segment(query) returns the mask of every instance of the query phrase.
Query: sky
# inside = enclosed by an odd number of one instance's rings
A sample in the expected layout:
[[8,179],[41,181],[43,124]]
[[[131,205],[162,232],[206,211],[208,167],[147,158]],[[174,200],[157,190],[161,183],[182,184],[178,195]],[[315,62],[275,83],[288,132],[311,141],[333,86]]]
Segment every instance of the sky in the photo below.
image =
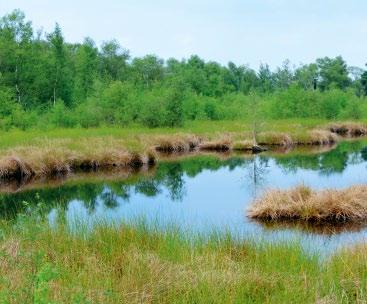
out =
[[194,53],[207,60],[213,60],[226,65],[230,60],[238,64],[247,64],[256,70],[261,63],[267,63],[273,68],[280,66],[285,59],[289,59],[293,64],[309,63],[320,57],[342,55],[349,65],[363,67],[367,61],[367,0],[361,0],[192,0],[171,1],[167,0],[64,0],[60,1],[42,0],[0,0],[0,15],[2,16],[17,8],[25,12],[27,19],[31,21],[36,29],[42,29],[46,32],[51,32],[57,21],[61,26],[66,40],[70,42],[81,42],[87,36],[93,38],[98,45],[107,40],[117,39],[124,48],[128,49],[133,57],[155,54],[164,59],[172,57],[179,59],[187,58]]

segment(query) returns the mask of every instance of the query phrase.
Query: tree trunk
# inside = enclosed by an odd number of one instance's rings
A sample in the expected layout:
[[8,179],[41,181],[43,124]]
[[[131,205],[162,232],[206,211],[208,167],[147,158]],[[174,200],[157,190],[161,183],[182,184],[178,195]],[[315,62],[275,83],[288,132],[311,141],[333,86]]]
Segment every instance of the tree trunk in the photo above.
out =
[[15,70],[16,78],[16,82],[15,86],[17,95],[17,100],[20,105],[21,101],[21,96],[18,84],[18,68],[17,64]]
[[256,125],[256,121],[254,121],[253,124],[253,145],[256,146],[257,146],[257,132],[256,127],[257,129]]
[[54,86],[53,95],[53,104],[55,107],[56,101],[56,86]]

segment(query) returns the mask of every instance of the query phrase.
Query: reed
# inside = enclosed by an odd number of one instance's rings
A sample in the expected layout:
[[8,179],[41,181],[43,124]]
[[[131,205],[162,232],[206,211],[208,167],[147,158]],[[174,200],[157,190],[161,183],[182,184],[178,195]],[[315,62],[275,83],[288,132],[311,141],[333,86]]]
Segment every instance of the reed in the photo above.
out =
[[[251,134],[248,123],[228,122],[217,122],[218,128],[207,122],[200,122],[195,128],[181,130],[175,129],[166,130],[160,129],[155,130],[125,129],[55,130],[42,133],[35,131],[21,132],[17,131],[1,134],[0,141],[0,178],[22,178],[30,176],[46,176],[65,175],[78,170],[95,170],[103,168],[114,168],[135,167],[151,165],[157,162],[158,157],[156,152],[185,153],[196,151],[229,152],[233,150],[242,151],[254,151],[250,138]],[[313,129],[315,122],[310,125],[295,124],[294,122],[284,121],[286,122],[267,123],[267,128],[275,131],[259,133],[258,143],[262,146],[292,147],[296,145],[329,145],[339,141],[337,133],[346,132],[354,136],[366,134],[364,125],[356,123],[347,123],[330,126],[325,129]],[[201,128],[205,126],[206,132]]]
[[156,141],[157,143],[154,149],[160,152],[170,153],[177,152],[187,152],[192,151],[198,147],[201,141],[201,138],[195,135],[181,135],[177,134],[179,135],[162,136],[158,137]]
[[259,138],[258,141],[260,145],[275,146],[281,146],[288,147],[293,145],[293,141],[290,135],[286,133],[278,132],[264,132],[259,134]]
[[151,149],[144,153],[130,152],[122,148],[106,146],[106,147],[99,146],[89,150],[79,151],[79,152],[62,147],[53,147],[49,146],[39,147],[32,146],[27,148],[23,147],[15,149],[4,154],[0,161],[0,178],[23,178],[31,176],[40,177],[44,176],[48,177],[60,175],[65,175],[80,170],[88,171],[93,170],[111,168],[138,168],[146,165],[151,167],[156,161],[156,154]]
[[248,210],[248,214],[251,218],[276,221],[287,220],[299,220],[313,222],[343,222],[347,221],[358,222],[367,220],[367,185],[362,185],[352,186],[343,190],[329,189],[318,191],[314,191],[305,185],[301,185],[289,190],[284,190],[276,189],[265,192],[263,196],[256,200]]
[[230,151],[232,148],[232,142],[231,138],[226,136],[218,140],[208,141],[206,141],[202,143],[199,145],[199,149],[202,151],[208,151],[225,152]]
[[367,135],[367,125],[361,123],[351,122],[340,122],[342,123],[337,123],[329,124],[327,128],[330,131],[337,134],[344,136],[349,136],[354,137],[363,136]]
[[233,143],[232,149],[235,151],[252,151],[253,146],[253,142],[250,140],[240,140],[242,141],[237,141]]
[[309,136],[308,140],[305,141],[304,144],[313,145],[330,145],[336,143],[338,140],[338,136],[335,134],[329,131],[321,130],[316,129],[308,132]]
[[172,226],[167,227],[163,230],[139,220],[124,224],[114,225],[101,222],[95,224],[94,229],[90,230],[83,222],[74,220],[72,227],[60,221],[51,230],[46,220],[41,220],[37,212],[19,217],[15,222],[0,221],[2,236],[0,240],[0,302],[5,303],[340,303],[363,303],[366,299],[366,251],[365,246],[347,249],[325,261],[320,261],[318,256],[305,253],[298,242],[271,244],[263,242],[240,241],[228,232],[214,232],[208,236],[185,232]]

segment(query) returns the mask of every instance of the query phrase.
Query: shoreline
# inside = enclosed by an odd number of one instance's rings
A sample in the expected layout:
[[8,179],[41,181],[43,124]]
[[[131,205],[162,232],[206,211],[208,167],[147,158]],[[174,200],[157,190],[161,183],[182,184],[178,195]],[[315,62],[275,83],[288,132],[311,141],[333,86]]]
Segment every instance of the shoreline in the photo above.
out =
[[161,160],[162,155],[173,155],[182,156],[203,153],[225,154],[232,153],[254,154],[260,152],[253,147],[259,147],[263,150],[279,150],[290,151],[297,147],[330,147],[345,139],[352,138],[361,138],[367,134],[367,126],[363,124],[351,123],[333,123],[320,128],[305,130],[301,135],[275,131],[269,132],[262,132],[258,134],[258,146],[254,145],[246,136],[239,134],[235,135],[224,132],[211,138],[204,135],[186,134],[154,135],[145,142],[145,137],[134,138],[140,145],[132,144],[125,140],[108,137],[74,139],[70,138],[39,140],[39,143],[22,146],[17,146],[0,151],[0,179],[6,180],[13,179],[19,180],[44,177],[67,176],[78,171],[87,172],[112,169],[138,169],[146,166],[151,167]]

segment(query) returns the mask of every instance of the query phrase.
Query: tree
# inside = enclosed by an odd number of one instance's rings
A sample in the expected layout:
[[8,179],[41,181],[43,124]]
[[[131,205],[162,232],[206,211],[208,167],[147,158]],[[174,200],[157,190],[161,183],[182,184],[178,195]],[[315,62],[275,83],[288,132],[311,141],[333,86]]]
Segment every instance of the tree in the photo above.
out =
[[280,68],[278,67],[276,72],[273,77],[274,77],[275,87],[278,89],[283,90],[289,88],[292,82],[294,77],[293,72],[290,67],[290,62],[289,60],[285,60]]
[[27,56],[31,44],[31,40],[33,33],[31,22],[26,22],[24,13],[19,10],[14,10],[13,12],[3,17],[0,21],[0,73],[2,73],[5,82],[10,86],[15,87],[16,96],[19,103],[22,103],[22,96],[26,90],[26,72],[24,68],[26,64]]
[[171,84],[167,102],[167,112],[166,125],[170,127],[179,127],[183,125],[184,114],[183,111],[183,101],[185,93],[185,85],[181,80],[177,80]]
[[[364,71],[361,76],[361,86],[362,84],[363,93],[366,97],[367,95],[367,71]],[[367,67],[367,64],[366,65]]]
[[256,87],[258,81],[257,76],[255,71],[244,65],[236,66],[233,62],[229,62],[226,71],[225,76],[225,81],[229,87],[233,87],[233,91],[240,92],[247,94],[251,91],[250,90]]
[[272,92],[274,89],[274,79],[273,74],[270,70],[269,66],[266,64],[261,64],[259,70],[258,74],[259,84],[259,88],[261,92],[266,93]]
[[129,52],[121,47],[119,43],[115,40],[111,40],[103,43],[101,47],[101,53],[100,55],[101,59],[100,68],[102,76],[109,81],[123,80],[127,78],[127,61],[129,58]]
[[163,65],[164,61],[154,55],[148,55],[142,58],[135,58],[132,63],[131,67],[134,79],[137,84],[143,84],[147,89],[155,82],[162,81],[164,74],[164,70]]
[[320,81],[319,85],[321,90],[327,90],[331,88],[338,88],[344,90],[350,85],[351,81],[348,75],[348,69],[346,63],[340,55],[334,59],[327,57],[317,59],[316,61],[319,69]]
[[318,72],[318,68],[317,64],[311,63],[312,64],[302,65],[297,69],[296,68],[294,77],[296,84],[305,90],[309,90],[314,89],[317,87]]
[[97,77],[98,55],[98,50],[95,45],[94,41],[90,38],[86,38],[83,43],[83,44],[78,46],[76,51],[75,66],[75,98],[80,101],[84,100],[91,94],[94,82]]
[[51,45],[52,55],[52,71],[51,75],[53,90],[53,102],[54,107],[58,98],[64,101],[66,104],[70,102],[70,87],[69,89],[70,81],[69,72],[67,68],[66,55],[64,40],[61,29],[57,22],[54,31],[49,36],[48,34],[48,39]]

